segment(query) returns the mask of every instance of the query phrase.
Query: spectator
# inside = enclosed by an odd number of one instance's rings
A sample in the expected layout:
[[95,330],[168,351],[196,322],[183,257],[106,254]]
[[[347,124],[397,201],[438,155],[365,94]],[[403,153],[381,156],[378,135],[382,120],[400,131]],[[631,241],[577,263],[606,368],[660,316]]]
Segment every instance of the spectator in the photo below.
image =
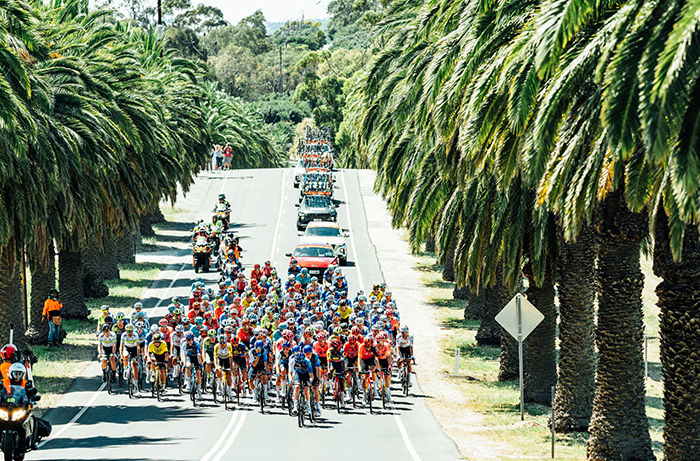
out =
[[210,171],[216,169],[218,169],[218,160],[217,153],[218,155],[217,148],[219,146],[213,146],[210,152],[211,162],[210,160],[209,169]]
[[221,145],[217,145],[216,148],[216,169],[220,171],[223,167],[224,159],[224,153]]
[[49,321],[49,326],[48,341],[50,346],[57,346],[60,341],[61,329],[61,320],[62,322],[61,314],[62,304],[59,298],[59,292],[53,288],[49,294],[48,298],[45,302],[42,317],[43,321]]
[[230,168],[232,152],[232,148],[228,142],[223,150],[224,162],[224,169],[228,170]]

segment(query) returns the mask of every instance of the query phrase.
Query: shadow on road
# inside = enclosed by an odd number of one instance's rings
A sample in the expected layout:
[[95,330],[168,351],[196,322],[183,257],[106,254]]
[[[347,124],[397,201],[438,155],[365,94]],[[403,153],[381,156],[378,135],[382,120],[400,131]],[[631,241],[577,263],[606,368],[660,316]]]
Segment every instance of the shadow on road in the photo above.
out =
[[174,438],[166,437],[154,438],[141,436],[119,437],[96,436],[85,438],[75,439],[66,437],[47,440],[47,445],[50,449],[75,448],[92,448],[96,449],[119,446],[126,446],[130,447],[148,445],[171,445],[185,441],[181,438]]

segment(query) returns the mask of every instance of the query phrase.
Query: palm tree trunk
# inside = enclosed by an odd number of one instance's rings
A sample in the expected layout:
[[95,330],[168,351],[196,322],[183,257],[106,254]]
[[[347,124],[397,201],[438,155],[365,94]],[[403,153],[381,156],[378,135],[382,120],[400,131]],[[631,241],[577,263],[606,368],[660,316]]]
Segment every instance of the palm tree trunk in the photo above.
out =
[[664,435],[664,460],[675,461],[697,459],[700,452],[700,369],[700,238],[697,227],[692,224],[686,227],[680,261],[673,261],[670,247],[668,222],[664,210],[659,210],[656,224],[653,268],[655,273],[663,279],[656,290],[660,312],[661,362],[663,371],[665,420]]
[[31,344],[47,344],[49,327],[48,323],[42,321],[42,315],[44,303],[48,296],[50,291],[56,287],[55,256],[53,241],[49,239],[48,244],[48,260],[44,265],[36,255],[30,255],[31,279],[30,310],[30,319],[29,326],[26,332],[27,341]]
[[558,293],[560,317],[559,324],[559,357],[558,380],[555,398],[555,430],[559,432],[582,432],[588,430],[592,411],[595,382],[596,359],[595,354],[594,307],[596,286],[595,281],[595,267],[596,239],[593,230],[588,226],[580,231],[575,242],[568,243],[561,239],[561,250],[558,257]]
[[103,269],[104,257],[103,252],[98,249],[96,243],[88,243],[81,250],[81,261],[82,265],[84,288],[84,296],[91,298],[102,298],[109,296],[109,289],[104,282],[105,278]]
[[454,238],[450,243],[450,245],[444,258],[442,276],[443,280],[448,281],[455,281],[454,260],[458,239]]
[[467,304],[464,311],[464,318],[467,319],[477,320],[481,320],[484,314],[485,304],[485,295],[483,287],[480,286],[476,293],[470,289],[469,290],[467,301]]
[[81,255],[78,251],[61,250],[59,253],[59,287],[61,294],[61,298],[63,305],[63,316],[67,318],[72,318],[87,319],[89,312],[85,302],[83,283],[81,272]]
[[104,240],[104,245],[102,253],[103,258],[102,268],[101,266],[104,278],[108,280],[120,278],[116,244],[116,238],[112,235],[108,235]]
[[6,247],[0,249],[0,298],[3,302],[0,306],[0,340],[4,343],[9,342],[10,329],[13,328],[13,342],[20,351],[28,348],[25,336],[24,315],[23,311],[24,299],[21,282],[21,263],[17,253],[16,240],[11,238]]
[[599,285],[598,312],[598,323],[596,333],[596,342],[599,353],[594,400],[587,451],[588,459],[605,460],[655,460],[651,447],[648,422],[645,411],[645,390],[643,352],[643,338],[644,330],[642,304],[643,275],[640,269],[640,246],[648,228],[646,214],[634,213],[627,208],[622,191],[616,191],[608,195],[601,204],[598,226],[600,236],[597,277]]
[[436,247],[435,236],[433,232],[429,232],[427,236],[425,243],[425,251],[428,252],[434,252]]
[[137,236],[137,230],[134,229],[129,231],[125,231],[122,235],[115,238],[115,250],[117,263],[128,264],[135,263],[136,246]]
[[489,345],[498,347],[501,343],[501,328],[494,318],[509,300],[509,291],[503,280],[502,273],[502,269],[497,269],[496,280],[495,285],[491,287],[486,287],[484,291],[485,299],[485,305],[483,317],[479,328],[476,335],[476,341],[479,346]]
[[555,343],[557,314],[554,302],[554,286],[550,276],[546,275],[540,287],[536,286],[532,279],[526,294],[528,299],[545,317],[527,338],[527,347],[528,361],[525,367],[524,388],[524,398],[526,402],[537,403],[545,405],[551,405],[551,387],[555,385],[557,380]]

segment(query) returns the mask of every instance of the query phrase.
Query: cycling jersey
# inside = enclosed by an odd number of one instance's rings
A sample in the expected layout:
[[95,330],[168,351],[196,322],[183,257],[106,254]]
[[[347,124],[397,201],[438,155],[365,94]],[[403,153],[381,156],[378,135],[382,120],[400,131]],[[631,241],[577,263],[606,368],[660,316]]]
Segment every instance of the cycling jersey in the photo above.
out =
[[124,332],[121,336],[121,342],[125,347],[134,348],[140,343],[140,338],[138,334],[134,333],[130,334]]
[[157,345],[153,341],[149,346],[149,353],[153,354],[157,356],[161,356],[168,352],[168,348],[167,344],[163,341],[162,341]]
[[235,357],[246,357],[248,353],[248,349],[246,345],[239,342],[238,344],[234,345],[232,345],[232,355]]
[[117,338],[115,333],[110,331],[106,336],[103,331],[98,337],[98,342],[104,347],[112,347],[116,345],[116,342]]
[[364,360],[369,360],[374,359],[375,355],[376,355],[376,351],[375,347],[371,347],[370,349],[365,348],[367,347],[361,346],[363,347],[359,347],[359,353],[360,357]]
[[207,338],[203,340],[202,344],[202,348],[208,352],[213,352],[217,343],[215,340],[212,340],[207,337]]
[[413,346],[413,336],[409,334],[406,338],[402,335],[398,335],[396,339],[396,346],[400,348]]
[[320,341],[316,341],[313,346],[314,352],[320,356],[318,357],[326,357],[328,351],[330,347],[330,343],[328,341],[324,341],[323,343]]
[[200,344],[196,341],[192,341],[192,343],[185,341],[182,345],[183,353],[184,351],[185,356],[189,358],[194,357],[198,357],[201,352]]
[[375,349],[377,358],[381,360],[387,359],[388,357],[392,355],[392,349],[391,345],[387,342],[384,343],[380,345],[378,345]]
[[216,345],[214,349],[214,353],[219,359],[228,358],[232,356],[232,348],[231,344],[227,343],[225,345],[220,343]]
[[358,356],[359,350],[359,345],[360,344],[356,343],[352,345],[348,342],[343,348],[344,355],[349,358],[355,358]]
[[336,349],[330,348],[327,353],[327,359],[332,362],[341,362],[343,359],[343,353],[342,349]]

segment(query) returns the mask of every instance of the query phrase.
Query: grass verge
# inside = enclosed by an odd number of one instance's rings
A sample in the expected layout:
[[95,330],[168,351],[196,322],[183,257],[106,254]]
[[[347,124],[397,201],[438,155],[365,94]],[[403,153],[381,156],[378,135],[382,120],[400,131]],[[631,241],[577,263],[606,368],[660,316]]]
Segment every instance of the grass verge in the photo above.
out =
[[[462,316],[466,301],[452,299],[454,284],[442,281],[441,267],[435,264],[431,254],[421,256],[415,268],[421,272],[423,285],[430,290],[430,303],[445,334],[440,341],[442,359],[439,365],[439,371],[444,377],[445,383],[455,391],[455,396],[459,396],[452,404],[472,413],[476,412],[479,416],[479,424],[471,424],[467,431],[475,433],[507,451],[495,454],[495,459],[551,459],[551,442],[549,426],[550,408],[542,405],[525,404],[525,421],[521,423],[519,415],[519,390],[517,382],[498,382],[500,348],[477,346],[475,337],[480,321],[465,321]],[[658,340],[649,340],[649,364],[650,376],[647,382],[647,409],[654,452],[661,460],[663,445],[663,409],[661,376],[658,349]],[[567,434],[557,434],[556,445],[556,459],[585,459],[588,433]],[[658,336],[658,314],[652,290],[645,289],[645,319],[647,323],[646,334],[652,337]],[[456,348],[460,351],[459,367],[461,372],[456,378],[453,374]],[[653,274],[647,274],[647,268],[643,265],[648,284],[657,284]]]
[[165,265],[145,262],[141,263],[120,265],[120,279],[106,281],[110,294],[107,298],[87,299],[86,303],[90,311],[89,320],[65,320],[63,325],[68,333],[61,347],[34,346],[32,349],[39,360],[33,369],[35,384],[42,395],[40,413],[44,413],[56,405],[61,396],[68,388],[76,377],[80,375],[96,356],[96,344],[95,335],[100,306],[107,303],[113,312],[123,311],[127,315],[132,305],[140,298]]

